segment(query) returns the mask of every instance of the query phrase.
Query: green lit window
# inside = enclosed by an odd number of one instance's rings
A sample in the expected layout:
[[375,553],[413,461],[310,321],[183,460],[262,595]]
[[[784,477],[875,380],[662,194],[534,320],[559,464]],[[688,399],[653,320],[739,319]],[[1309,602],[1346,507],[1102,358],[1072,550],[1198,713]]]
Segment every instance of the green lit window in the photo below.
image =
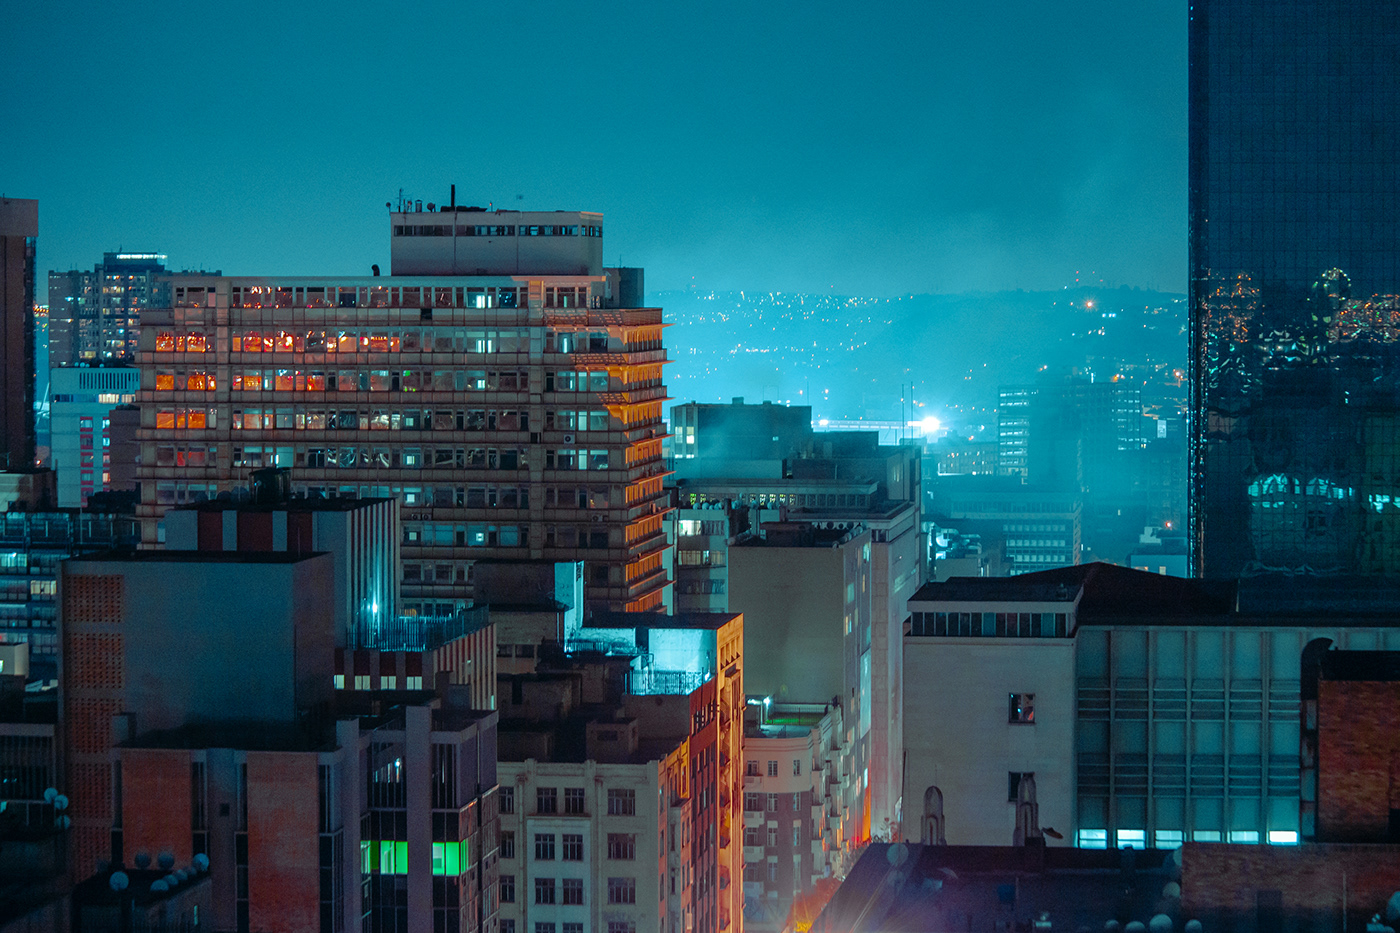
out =
[[433,874],[453,876],[462,874],[469,867],[468,852],[468,843],[465,839],[459,842],[436,842],[432,843]]

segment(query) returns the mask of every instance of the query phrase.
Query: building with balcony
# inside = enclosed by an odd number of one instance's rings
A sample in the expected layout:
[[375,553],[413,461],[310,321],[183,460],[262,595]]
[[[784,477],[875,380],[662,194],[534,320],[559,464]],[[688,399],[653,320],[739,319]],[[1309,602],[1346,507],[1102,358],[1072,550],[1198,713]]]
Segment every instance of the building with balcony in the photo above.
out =
[[743,800],[744,909],[746,928],[751,931],[778,931],[790,929],[793,900],[816,890],[820,881],[844,877],[852,859],[856,839],[844,836],[843,814],[858,805],[860,781],[843,725],[843,711],[841,705],[774,703],[769,697],[749,697],[744,747]]
[[[173,505],[212,497],[241,483],[249,470],[273,465],[293,468],[296,492],[316,497],[393,496],[403,503],[403,609],[444,615],[468,602],[473,561],[483,557],[585,561],[585,597],[591,606],[631,611],[665,609],[670,603],[670,550],[665,527],[662,326],[661,309],[642,307],[641,270],[601,268],[597,215],[438,212],[391,214],[394,275],[386,278],[237,278],[185,275],[170,276],[170,305],[145,312],[138,360],[141,368],[141,516],[146,546],[159,542],[163,514]],[[161,447],[172,448],[185,465],[159,463]]]

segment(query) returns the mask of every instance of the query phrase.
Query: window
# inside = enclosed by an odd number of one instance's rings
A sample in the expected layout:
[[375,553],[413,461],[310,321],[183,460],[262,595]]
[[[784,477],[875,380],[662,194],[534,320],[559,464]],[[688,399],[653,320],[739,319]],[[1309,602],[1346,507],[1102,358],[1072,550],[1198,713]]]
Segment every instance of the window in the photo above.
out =
[[1010,693],[1009,698],[1008,723],[1034,724],[1034,694],[1028,694]]
[[535,853],[536,860],[554,860],[555,856],[555,836],[551,833],[538,833],[534,835]]
[[766,809],[769,812],[776,812],[778,808],[778,794],[767,794]]
[[778,774],[778,762],[775,760],[767,760],[767,776],[772,777],[776,777]]
[[553,814],[558,812],[557,805],[558,801],[557,796],[557,789],[553,788],[538,788],[536,810],[540,814]]
[[748,776],[759,776],[759,766],[757,760],[746,760],[745,775]]
[[557,928],[555,923],[551,921],[535,921],[533,929],[535,933],[556,933]]
[[1145,830],[1137,829],[1121,829],[1116,831],[1117,848],[1145,849],[1147,844],[1147,834]]
[[1268,842],[1272,845],[1297,845],[1299,841],[1299,834],[1295,831],[1286,831],[1272,830],[1268,832]]
[[607,933],[636,933],[636,926],[634,921],[627,920],[625,921],[613,921],[608,921]]
[[801,776],[802,772],[802,763],[800,759],[793,759],[793,776]]
[[766,827],[766,843],[769,847],[778,845],[778,829],[776,824],[771,824]]
[[500,891],[500,901],[503,903],[514,903],[516,899],[515,894],[515,877],[512,875],[502,874],[499,879]]
[[562,933],[583,933],[583,923],[575,921],[567,921],[562,924],[561,929]]
[[569,878],[562,881],[562,904],[567,905],[582,905],[584,901],[583,878]]
[[802,825],[800,821],[794,821],[792,824],[792,843],[795,848],[801,846],[801,833]]
[[1078,833],[1077,841],[1078,847],[1089,849],[1107,849],[1108,830],[1098,829],[1080,829]]
[[566,814],[583,814],[585,811],[585,797],[583,788],[566,788],[564,793],[565,811]]
[[535,878],[535,893],[534,902],[537,904],[556,904],[556,886],[555,879],[551,878]]
[[608,858],[618,860],[635,860],[635,834],[609,833],[607,838],[608,850]]
[[498,794],[499,804],[499,812],[503,814],[514,814],[514,788],[501,787]]
[[608,789],[608,815],[635,815],[635,791],[631,789]]
[[792,808],[794,812],[800,811],[801,805],[801,792],[792,794]]
[[744,845],[747,847],[753,847],[760,846],[764,844],[761,832],[759,827],[745,827],[744,832]]
[[513,831],[502,831],[500,837],[500,858],[515,858],[515,835]]
[[636,904],[636,885],[635,878],[621,878],[609,877],[608,882],[608,904]]
[[562,861],[583,861],[583,836],[579,834],[562,834]]
[[746,792],[744,795],[744,810],[752,812],[762,811],[764,808],[764,795],[759,793]]
[[1154,833],[1154,848],[1165,850],[1180,848],[1184,841],[1184,833],[1181,831],[1171,831],[1159,830]]
[[1018,793],[1021,782],[1023,778],[1034,778],[1034,772],[1008,772],[1008,802],[1016,802],[1018,798]]
[[1229,842],[1236,844],[1259,844],[1259,834],[1257,831],[1245,830],[1238,830],[1229,832]]

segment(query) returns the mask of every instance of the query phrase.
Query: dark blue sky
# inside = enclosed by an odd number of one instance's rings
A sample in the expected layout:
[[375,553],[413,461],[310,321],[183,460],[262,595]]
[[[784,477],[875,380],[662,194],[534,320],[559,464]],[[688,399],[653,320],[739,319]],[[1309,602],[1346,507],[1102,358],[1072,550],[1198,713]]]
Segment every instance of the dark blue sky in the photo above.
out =
[[1060,286],[1095,270],[1094,280],[1184,291],[1186,271],[1186,4],[1177,0],[778,3],[656,2],[336,3],[317,11],[303,3],[76,3],[0,0],[5,51],[0,64],[0,190],[40,200],[40,269],[92,266],[103,249],[160,250],[177,265],[219,268],[230,274],[367,274],[371,263],[388,264],[386,203],[398,194],[442,202],[455,181],[460,203],[606,213],[606,260],[646,266],[649,290],[685,286],[873,295]]

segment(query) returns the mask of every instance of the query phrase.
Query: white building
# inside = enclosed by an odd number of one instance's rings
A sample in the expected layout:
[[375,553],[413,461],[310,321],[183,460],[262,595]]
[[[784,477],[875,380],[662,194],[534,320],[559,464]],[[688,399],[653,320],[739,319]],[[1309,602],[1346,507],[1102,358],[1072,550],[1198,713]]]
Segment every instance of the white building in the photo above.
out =
[[50,373],[51,464],[57,474],[59,507],[83,507],[92,493],[111,489],[110,412],[118,405],[133,403],[140,386],[140,370],[134,367],[71,367],[53,369]]

